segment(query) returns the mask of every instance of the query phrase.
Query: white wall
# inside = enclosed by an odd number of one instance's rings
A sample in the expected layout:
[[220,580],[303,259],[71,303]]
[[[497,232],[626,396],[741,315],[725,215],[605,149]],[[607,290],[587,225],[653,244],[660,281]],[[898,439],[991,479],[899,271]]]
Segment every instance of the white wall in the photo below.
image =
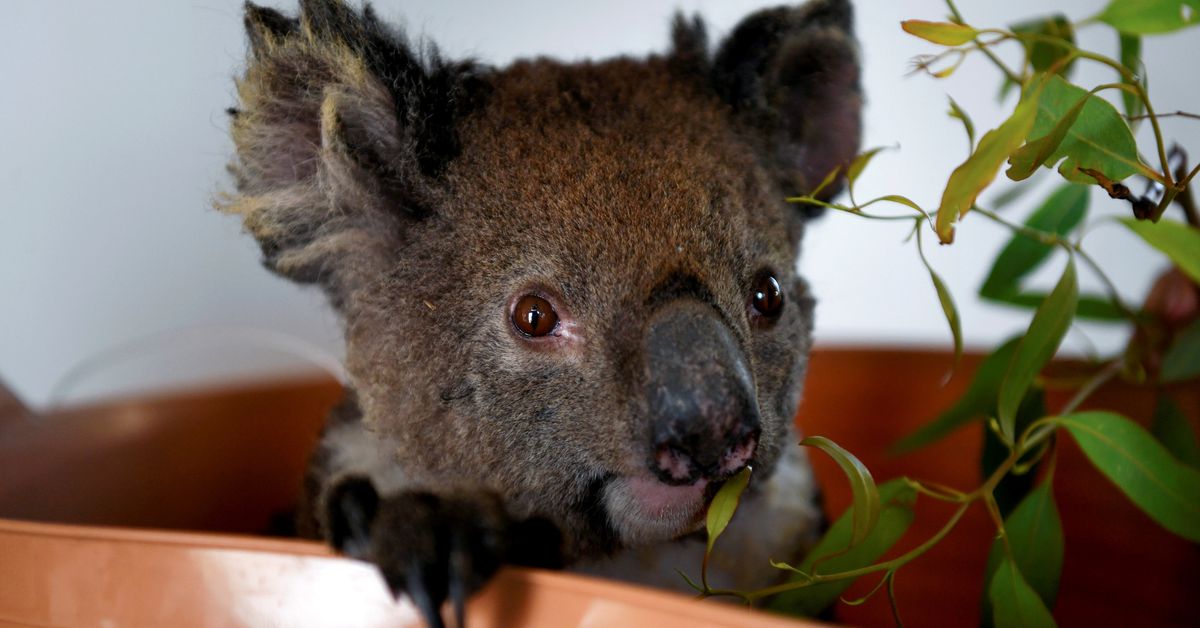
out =
[[[210,209],[210,198],[229,184],[222,170],[231,150],[223,110],[233,102],[232,79],[244,54],[239,0],[64,2],[8,0],[0,27],[0,377],[30,402],[43,405],[72,369],[78,372],[57,395],[62,401],[218,378],[305,368],[306,361],[279,348],[292,343],[310,353],[340,354],[336,321],[315,290],[293,287],[259,267],[257,249],[235,221]],[[861,183],[861,196],[901,192],[928,206],[936,206],[942,183],[965,154],[961,130],[945,116],[947,90],[984,125],[1003,114],[995,103],[996,75],[981,62],[971,62],[949,81],[905,76],[912,56],[932,48],[899,32],[898,21],[908,17],[939,19],[945,10],[937,0],[896,2],[861,2],[858,10],[867,97],[865,145],[898,145],[901,149],[882,155]],[[663,50],[670,15],[676,7],[703,12],[718,35],[764,1],[622,0],[602,3],[378,0],[382,15],[404,19],[410,31],[430,36],[450,55],[470,54],[494,64],[532,53],[571,59]],[[912,249],[902,245],[903,227],[830,214],[810,229],[803,264],[820,298],[817,327],[819,342],[945,345],[948,337],[930,285]],[[1024,318],[972,298],[1005,234],[977,217],[969,217],[953,247],[930,246],[931,259],[948,280],[961,305],[968,344],[980,346],[1017,331]],[[1148,41],[1145,56],[1151,70],[1153,95],[1161,110],[1197,109],[1196,31]],[[1100,226],[1088,242],[1131,299],[1140,299],[1160,261],[1114,226]],[[1074,19],[1096,12],[1102,2],[961,1],[961,9],[975,24],[994,24],[1004,16],[1036,15],[1056,4]],[[1200,123],[1172,121],[1165,128],[1200,157]],[[1086,327],[1088,337],[1104,351],[1122,343],[1120,330]],[[1082,34],[1083,43],[1111,51],[1115,36],[1095,25]],[[1092,213],[1122,213],[1125,207],[1096,195]],[[1080,74],[1083,81],[1109,82],[1112,73],[1094,69]],[[1059,268],[1050,268],[1036,280],[1049,286]],[[1089,345],[1074,331],[1070,343],[1078,350]],[[302,339],[296,343],[257,329],[272,330]]]

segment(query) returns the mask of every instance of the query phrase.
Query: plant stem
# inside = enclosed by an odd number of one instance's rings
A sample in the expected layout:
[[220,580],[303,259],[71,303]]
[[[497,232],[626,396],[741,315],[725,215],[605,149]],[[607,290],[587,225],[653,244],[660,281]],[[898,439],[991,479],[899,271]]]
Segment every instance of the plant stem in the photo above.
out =
[[1019,234],[1044,244],[1054,246],[1061,246],[1079,255],[1104,283],[1109,296],[1113,303],[1124,316],[1135,322],[1137,318],[1137,313],[1123,301],[1113,281],[1107,276],[1094,259],[1082,247],[1081,243],[1069,241],[1056,234],[1031,228],[1008,221],[994,212],[976,206],[971,209],[979,213]]
[[1095,273],[1105,285],[1107,291],[1112,302],[1125,317],[1136,323],[1138,319],[1137,313],[1123,301],[1113,281],[1103,271],[1095,260],[1082,247],[1081,243],[1072,243],[1069,246]]
[[[981,44],[976,38],[972,38],[972,44],[979,50],[1005,75],[1007,79],[1015,83],[1020,84],[1024,82],[1023,77],[1018,75],[999,59],[988,47],[1003,40],[1003,39],[992,42],[986,45]],[[965,24],[961,14],[952,0],[946,0],[947,6],[951,13],[954,20],[961,24]]]
[[979,213],[1019,234],[1044,244],[1053,246],[1057,245],[1070,247],[1071,243],[1063,239],[1056,234],[1031,228],[1024,225],[1019,225],[1007,220],[996,213],[974,205],[971,209]]
[[1075,411],[1079,405],[1094,393],[1098,388],[1118,374],[1123,366],[1120,360],[1114,360],[1099,371],[1081,387],[1077,393],[1063,407],[1060,411],[1060,414],[1069,414]]
[[[1177,117],[1181,117],[1200,120],[1200,114],[1188,112],[1178,111],[1157,114],[1157,118]],[[1144,119],[1151,117],[1150,114],[1138,114],[1140,115],[1125,116],[1127,120],[1134,121]]]

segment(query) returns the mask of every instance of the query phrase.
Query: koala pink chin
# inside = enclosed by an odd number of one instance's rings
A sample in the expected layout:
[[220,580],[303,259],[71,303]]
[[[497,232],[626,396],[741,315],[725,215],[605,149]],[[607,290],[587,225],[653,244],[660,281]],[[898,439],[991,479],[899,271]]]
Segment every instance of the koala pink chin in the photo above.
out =
[[611,523],[627,546],[635,546],[672,539],[697,530],[702,524],[706,501],[705,496],[709,480],[701,479],[690,485],[682,486],[670,486],[650,477],[623,477],[612,481],[606,489],[604,499]]

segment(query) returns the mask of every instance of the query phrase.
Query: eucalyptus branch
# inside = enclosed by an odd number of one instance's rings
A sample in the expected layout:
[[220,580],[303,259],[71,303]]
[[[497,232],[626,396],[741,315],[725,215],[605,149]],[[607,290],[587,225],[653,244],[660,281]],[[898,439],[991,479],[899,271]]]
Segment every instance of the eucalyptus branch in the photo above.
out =
[[[989,33],[1024,41],[1043,43],[1065,49],[1069,56],[1058,61],[1064,63],[1072,58],[1080,58],[1090,60],[1112,68],[1122,76],[1128,83],[1127,87],[1133,90],[1146,108],[1146,117],[1150,120],[1162,170],[1155,178],[1168,187],[1175,187],[1170,170],[1164,139],[1156,112],[1144,87],[1135,74],[1119,62],[1106,56],[1078,48],[1073,44],[1062,39],[1037,33],[1025,33],[1017,34],[1001,29],[978,29],[979,34]],[[1157,221],[1157,215],[1153,218]]]
[[1114,306],[1127,318],[1136,323],[1139,317],[1136,311],[1124,302],[1111,278],[1103,271],[1093,257],[1083,249],[1081,242],[1071,243],[1070,248],[1091,268],[1104,285]]
[[1023,225],[1020,225],[1007,220],[996,213],[974,205],[971,209],[1014,232],[1044,244],[1054,246],[1065,246],[1072,249],[1072,244],[1068,241],[1053,233],[1039,230]]
[[[1191,119],[1200,120],[1200,114],[1188,112],[1178,111],[1156,114],[1159,119],[1171,117],[1182,117]],[[1135,121],[1145,119],[1152,117],[1150,114],[1141,114],[1137,115],[1125,115],[1124,117],[1130,121]]]
[[[1019,75],[1012,70],[987,47],[1004,40],[998,40],[985,45],[980,43],[977,38],[972,38],[972,44],[980,51],[1005,75],[1007,79],[1015,83],[1020,84],[1024,82],[1023,77]],[[965,23],[959,11],[952,0],[946,0],[947,7],[950,11],[953,18],[957,23],[961,24]]]
[[1110,380],[1120,373],[1123,366],[1121,360],[1114,360],[1095,373],[1060,410],[1060,414],[1069,414],[1073,412],[1102,385]]

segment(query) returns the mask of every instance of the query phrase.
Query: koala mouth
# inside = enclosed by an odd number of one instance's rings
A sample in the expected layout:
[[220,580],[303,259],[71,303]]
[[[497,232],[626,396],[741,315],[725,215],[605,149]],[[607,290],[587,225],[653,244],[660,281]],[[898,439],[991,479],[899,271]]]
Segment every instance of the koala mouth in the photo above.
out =
[[659,542],[679,537],[695,531],[703,524],[703,517],[709,494],[710,481],[702,478],[689,485],[669,485],[649,477],[627,476],[614,478],[604,487],[603,502],[611,525],[626,546],[635,546]]

